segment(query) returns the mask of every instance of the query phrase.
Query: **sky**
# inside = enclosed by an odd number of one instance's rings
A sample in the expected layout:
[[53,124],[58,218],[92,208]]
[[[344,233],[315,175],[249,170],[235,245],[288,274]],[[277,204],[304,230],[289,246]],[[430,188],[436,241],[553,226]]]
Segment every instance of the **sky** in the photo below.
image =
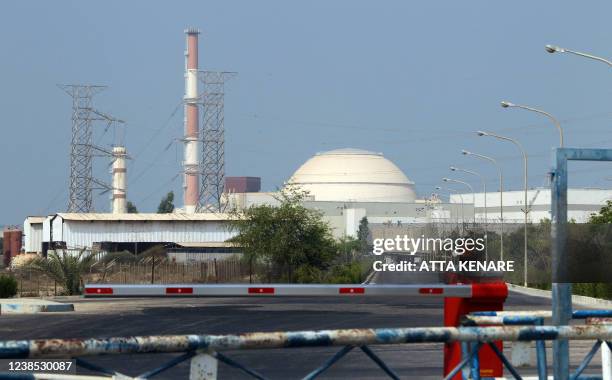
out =
[[[506,189],[522,189],[522,160],[513,144],[475,135],[475,130],[486,130],[520,140],[529,155],[529,187],[547,186],[546,173],[550,171],[552,149],[559,144],[554,124],[540,115],[517,109],[502,109],[498,102],[505,100],[540,108],[554,114],[564,126],[566,147],[612,147],[612,67],[572,55],[545,53],[544,44],[554,44],[612,59],[612,3],[608,1],[356,1],[352,0],[274,1],[4,1],[0,13],[0,104],[2,132],[0,151],[4,183],[0,191],[0,224],[21,224],[27,215],[45,215],[66,210],[68,201],[69,149],[71,130],[71,99],[56,85],[74,83],[105,85],[109,87],[93,98],[96,109],[126,121],[124,142],[131,158],[128,168],[128,198],[143,212],[154,212],[163,194],[174,190],[177,206],[183,205],[181,175],[183,120],[182,110],[185,27],[200,28],[200,68],[238,72],[225,86],[226,176],[261,176],[263,190],[276,190],[308,158],[320,151],[350,147],[382,152],[414,180],[419,196],[427,196],[449,174],[477,185],[477,179],[449,173],[449,164],[484,174],[491,190],[497,187],[496,170],[490,163],[461,155],[462,148],[494,157],[503,165]],[[612,163],[570,164],[570,186],[612,188]],[[95,124],[95,143],[106,148],[118,143],[120,132]],[[95,157],[94,175],[110,183],[109,158]],[[96,211],[108,212],[109,194],[95,193]]]

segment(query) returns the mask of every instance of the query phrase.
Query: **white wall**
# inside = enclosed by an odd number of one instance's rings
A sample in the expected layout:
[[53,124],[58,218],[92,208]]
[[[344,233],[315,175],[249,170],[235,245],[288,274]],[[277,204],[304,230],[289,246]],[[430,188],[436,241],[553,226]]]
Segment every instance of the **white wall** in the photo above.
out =
[[366,214],[366,209],[362,208],[355,209],[344,209],[345,221],[345,236],[357,237],[357,233],[359,229],[359,225],[361,220]]
[[[573,219],[580,223],[588,221],[591,214],[599,211],[606,201],[612,199],[612,189],[568,189],[568,219]],[[527,190],[527,202],[530,206],[529,221],[536,223],[545,218],[550,219],[551,191],[547,188]],[[524,191],[503,191],[503,213],[504,221],[511,222],[522,222],[524,218]],[[487,209],[487,217],[490,222],[500,221],[500,192],[488,192],[486,197]],[[485,200],[484,193],[474,193],[477,220],[484,221],[485,216],[484,207]],[[472,193],[461,194],[465,202],[472,203]],[[454,194],[450,197],[450,203],[460,203],[460,195]]]
[[31,222],[28,217],[24,222],[24,226],[23,230],[24,236],[24,251],[27,253],[42,253],[43,229],[43,223],[37,223]]
[[[53,241],[65,241],[67,248],[76,248],[91,247],[94,242],[167,242],[186,243],[223,242],[233,236],[232,232],[228,231],[226,222],[220,221],[81,221],[63,220],[58,216],[53,224]],[[49,233],[43,237],[49,242]],[[51,218],[48,218],[46,222],[48,224]]]

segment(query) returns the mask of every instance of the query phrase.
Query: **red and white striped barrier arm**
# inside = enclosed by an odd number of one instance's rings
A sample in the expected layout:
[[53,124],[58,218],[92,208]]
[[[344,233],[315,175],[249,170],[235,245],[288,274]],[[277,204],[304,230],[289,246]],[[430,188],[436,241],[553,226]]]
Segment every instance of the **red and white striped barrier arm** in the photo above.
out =
[[465,298],[479,297],[497,294],[501,291],[507,293],[507,289],[504,283],[494,283],[492,284],[461,284],[455,285],[433,284],[427,285],[423,284],[389,285],[380,284],[370,285],[276,284],[161,284],[144,285],[106,284],[89,284],[85,286],[84,297],[160,297],[183,296],[206,297],[238,297],[261,296],[400,296],[456,297]]

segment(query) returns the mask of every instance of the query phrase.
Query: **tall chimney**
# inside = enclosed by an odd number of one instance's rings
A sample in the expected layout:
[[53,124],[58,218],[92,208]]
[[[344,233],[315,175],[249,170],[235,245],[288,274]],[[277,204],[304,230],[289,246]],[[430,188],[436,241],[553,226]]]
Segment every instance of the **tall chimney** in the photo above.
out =
[[112,151],[113,155],[112,174],[112,202],[111,209],[113,214],[123,213],[127,213],[126,186],[126,173],[127,169],[126,164],[126,148],[122,146],[115,146]]
[[186,36],[185,69],[185,93],[184,97],[185,109],[185,133],[184,144],[185,142],[183,167],[184,171],[184,209],[186,213],[195,213],[199,197],[199,128],[198,129],[199,120],[197,99],[198,97],[198,40],[199,30],[192,28],[185,30]]

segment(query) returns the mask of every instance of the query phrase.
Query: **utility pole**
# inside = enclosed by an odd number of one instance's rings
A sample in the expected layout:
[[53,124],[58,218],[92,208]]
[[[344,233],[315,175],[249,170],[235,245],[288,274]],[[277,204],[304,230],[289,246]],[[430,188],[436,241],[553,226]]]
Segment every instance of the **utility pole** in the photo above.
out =
[[224,159],[224,86],[226,81],[237,74],[233,72],[201,71],[199,77],[204,86],[204,90],[201,96],[203,108],[203,118],[200,135],[202,140],[202,160],[200,166],[200,178],[201,182],[198,208],[200,212],[213,211],[222,211],[223,206],[221,200],[224,189],[225,166]]
[[93,177],[93,158],[96,153],[101,153],[105,156],[113,156],[112,152],[96,146],[93,140],[93,121],[104,121],[108,123],[106,130],[111,127],[113,123],[124,123],[124,121],[117,119],[98,111],[93,108],[93,96],[107,88],[107,86],[74,84],[66,84],[57,86],[66,92],[72,99],[72,132],[70,148],[70,168],[68,212],[85,213],[94,212],[93,199],[94,185],[99,186],[95,189],[111,190],[111,186]]

